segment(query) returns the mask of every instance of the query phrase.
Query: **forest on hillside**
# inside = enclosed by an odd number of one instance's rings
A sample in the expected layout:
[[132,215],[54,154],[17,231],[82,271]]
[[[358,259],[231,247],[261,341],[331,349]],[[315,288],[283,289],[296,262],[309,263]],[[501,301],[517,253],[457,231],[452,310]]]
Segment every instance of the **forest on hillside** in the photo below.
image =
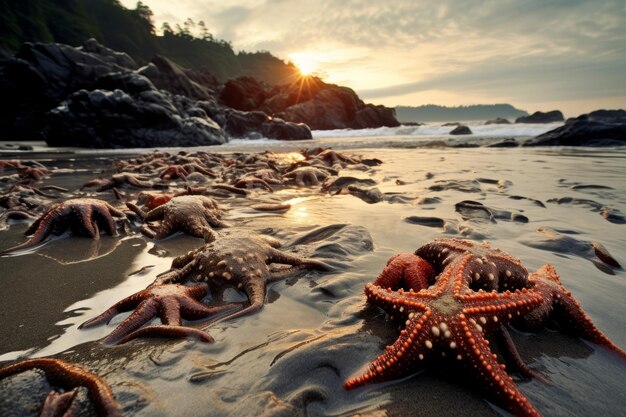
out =
[[104,45],[118,51],[125,51],[140,63],[148,62],[155,55],[162,55],[187,68],[206,69],[221,81],[242,76],[251,76],[271,84],[282,84],[292,81],[297,75],[297,69],[293,64],[285,62],[266,51],[248,52],[235,52],[231,44],[224,40],[214,38],[203,21],[195,22],[189,18],[184,24],[172,27],[166,22],[161,28],[162,34],[157,34],[150,8],[139,1],[135,9],[124,8],[117,0],[0,0],[0,49],[7,55],[17,51],[23,42],[57,42],[79,47],[86,39],[94,38]]

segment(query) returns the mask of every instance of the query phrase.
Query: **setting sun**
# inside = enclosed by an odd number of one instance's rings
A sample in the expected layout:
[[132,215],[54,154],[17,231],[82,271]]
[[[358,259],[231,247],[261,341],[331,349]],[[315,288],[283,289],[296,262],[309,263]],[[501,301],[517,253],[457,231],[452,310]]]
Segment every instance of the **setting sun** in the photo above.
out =
[[316,59],[312,54],[304,52],[299,52],[297,53],[293,53],[289,55],[290,59],[298,69],[301,74],[306,76],[311,74],[318,70],[318,63]]

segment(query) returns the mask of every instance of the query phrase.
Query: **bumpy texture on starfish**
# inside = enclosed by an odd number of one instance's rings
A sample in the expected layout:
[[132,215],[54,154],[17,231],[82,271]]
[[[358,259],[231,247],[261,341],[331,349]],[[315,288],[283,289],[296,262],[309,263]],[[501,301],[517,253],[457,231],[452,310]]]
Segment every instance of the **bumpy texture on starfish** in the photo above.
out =
[[4,378],[33,369],[42,369],[50,383],[71,390],[63,394],[59,394],[52,391],[45,400],[40,415],[52,416],[63,415],[73,408],[73,402],[75,394],[74,388],[83,386],[88,388],[90,398],[94,405],[99,416],[117,417],[122,415],[122,408],[114,398],[109,385],[100,377],[85,370],[78,366],[59,359],[51,358],[43,358],[23,361],[0,369],[0,380]]
[[[206,245],[174,259],[171,270],[157,277],[157,282],[176,282],[188,277],[198,281],[215,281],[220,284],[230,284],[243,289],[250,300],[250,305],[240,311],[228,315],[223,319],[230,319],[252,313],[261,309],[265,303],[266,284],[285,278],[300,270],[306,269],[329,270],[329,266],[319,261],[301,257],[275,249],[281,245],[277,240],[268,236],[258,235],[246,235],[239,234],[231,236],[221,236],[214,241]],[[292,265],[288,268],[276,269],[269,268],[272,263]]]
[[511,292],[474,292],[468,286],[468,270],[474,267],[475,254],[469,253],[457,258],[446,267],[433,286],[418,292],[401,290],[395,291],[368,284],[365,290],[368,300],[380,306],[389,313],[406,321],[406,326],[394,344],[388,347],[386,352],[373,361],[366,373],[345,383],[345,388],[350,389],[373,382],[379,382],[396,378],[419,366],[424,361],[444,355],[465,366],[487,387],[488,392],[498,399],[507,410],[519,416],[538,416],[539,414],[517,387],[490,350],[486,335],[494,332],[517,316],[528,313],[541,304],[542,300],[540,293],[529,291],[525,288]]
[[531,312],[517,319],[512,323],[517,327],[532,331],[541,329],[551,320],[556,321],[561,327],[577,336],[581,337],[615,352],[626,359],[626,353],[605,336],[593,323],[583,310],[577,300],[573,298],[572,294],[563,287],[554,266],[547,264],[529,275],[529,279],[533,286],[533,290],[540,293],[543,301],[538,307]]
[[[212,342],[213,338],[207,333],[199,329],[182,326],[182,319],[193,320],[202,319],[239,306],[239,304],[227,304],[209,307],[198,301],[208,293],[205,285],[186,286],[178,284],[153,285],[120,301],[98,316],[83,323],[79,328],[86,328],[109,322],[113,317],[122,312],[134,309],[133,313],[120,324],[102,341],[106,343],[125,343],[137,337],[194,337],[204,342]],[[146,323],[150,321],[158,315],[164,325],[141,327]]]
[[0,253],[5,254],[9,252],[30,248],[38,244],[51,234],[61,234],[69,228],[74,234],[87,235],[94,239],[98,239],[100,227],[112,235],[116,235],[116,225],[114,217],[125,217],[124,213],[104,201],[90,198],[77,198],[56,204],[40,217],[26,230],[25,234],[33,236],[25,242]]
[[147,213],[144,220],[147,221],[162,220],[158,228],[154,230],[148,227],[142,228],[142,233],[151,238],[158,239],[162,239],[170,235],[179,230],[183,231],[195,237],[201,237],[206,238],[211,235],[211,226],[216,227],[226,227],[226,224],[220,220],[221,212],[216,201],[206,196],[191,195],[174,197],[166,203],[155,208]]
[[487,242],[479,243],[467,240],[446,238],[435,240],[424,245],[415,251],[414,253],[434,266],[436,274],[441,273],[444,269],[458,258],[467,254],[472,254],[471,260],[464,271],[466,281],[471,289],[490,291],[494,290],[503,291],[530,287],[528,280],[528,272],[518,259],[513,258],[507,253],[497,248],[491,248]]

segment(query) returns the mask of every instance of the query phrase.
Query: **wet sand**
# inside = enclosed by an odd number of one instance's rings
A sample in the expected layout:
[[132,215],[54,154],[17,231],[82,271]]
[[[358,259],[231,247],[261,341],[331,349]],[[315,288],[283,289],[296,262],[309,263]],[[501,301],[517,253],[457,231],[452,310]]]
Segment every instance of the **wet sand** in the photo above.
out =
[[[551,262],[595,324],[620,347],[625,347],[626,274],[622,268],[608,268],[595,254],[590,244],[598,241],[623,265],[626,261],[623,217],[626,213],[626,150],[560,149],[346,149],[348,153],[383,160],[383,164],[366,171],[344,168],[340,175],[374,179],[384,201],[372,204],[348,194],[331,195],[316,188],[286,188],[270,195],[254,194],[259,199],[293,204],[287,212],[261,213],[251,209],[254,200],[231,196],[220,200],[226,210],[225,220],[235,228],[269,234],[282,241],[285,249],[326,261],[336,267],[332,273],[309,272],[270,286],[265,307],[258,314],[208,325],[215,344],[157,339],[137,340],[122,346],[104,346],[100,342],[126,315],[118,315],[110,325],[80,331],[76,327],[122,298],[146,287],[159,273],[168,269],[172,258],[202,244],[202,240],[180,234],[155,243],[138,234],[115,238],[103,235],[99,249],[88,239],[61,237],[28,254],[1,258],[3,307],[0,311],[0,361],[11,361],[25,357],[57,356],[72,360],[105,377],[128,415],[395,415],[496,415],[500,413],[470,381],[446,370],[426,370],[402,380],[345,392],[342,383],[361,370],[397,337],[398,328],[380,309],[366,305],[362,286],[374,280],[392,253],[411,251],[437,237],[483,239],[521,259],[529,271]],[[525,362],[551,380],[549,385],[513,376],[528,399],[545,416],[623,415],[626,398],[623,387],[626,364],[610,352],[551,329],[535,334],[513,333],[513,337]],[[80,172],[54,174],[42,182],[74,189],[87,180],[112,170],[109,156],[100,159],[36,155],[47,166],[78,168]],[[0,413],[4,414],[18,399],[27,408],[39,404],[47,389],[45,381],[34,372],[0,382]],[[24,222],[0,231],[0,250],[23,241]],[[226,289],[223,299],[244,301],[245,297],[234,289]],[[115,202],[111,191],[97,196]],[[151,264],[145,273],[129,275]]]

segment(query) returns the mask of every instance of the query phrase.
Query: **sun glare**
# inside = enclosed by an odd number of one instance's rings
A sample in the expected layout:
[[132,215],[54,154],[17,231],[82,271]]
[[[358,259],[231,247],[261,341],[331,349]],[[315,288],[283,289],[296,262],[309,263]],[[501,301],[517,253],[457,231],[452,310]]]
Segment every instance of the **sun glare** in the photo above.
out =
[[296,53],[290,54],[290,59],[298,69],[301,74],[305,76],[311,75],[313,73],[318,70],[318,64],[315,58],[312,54],[303,52]]

